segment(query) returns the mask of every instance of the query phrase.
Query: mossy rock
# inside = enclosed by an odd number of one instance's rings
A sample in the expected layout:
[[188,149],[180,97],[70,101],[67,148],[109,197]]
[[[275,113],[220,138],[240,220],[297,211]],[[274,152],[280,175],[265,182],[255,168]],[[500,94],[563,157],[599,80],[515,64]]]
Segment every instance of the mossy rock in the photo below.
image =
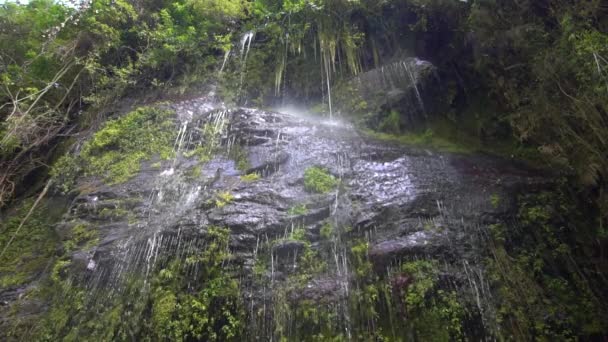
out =
[[306,190],[310,192],[323,194],[328,192],[334,189],[338,185],[338,180],[326,170],[322,168],[318,167],[310,167],[305,171],[304,176],[304,185]]
[[117,119],[109,121],[88,141],[84,145],[79,156],[66,155],[57,162],[50,173],[56,180],[61,190],[67,192],[72,189],[76,182],[76,178],[82,174],[90,176],[99,176],[103,178],[104,182],[110,185],[124,183],[136,175],[140,170],[141,162],[157,156],[164,160],[170,159],[174,153],[172,148],[177,132],[175,128],[174,113],[169,110],[152,107],[141,107]]

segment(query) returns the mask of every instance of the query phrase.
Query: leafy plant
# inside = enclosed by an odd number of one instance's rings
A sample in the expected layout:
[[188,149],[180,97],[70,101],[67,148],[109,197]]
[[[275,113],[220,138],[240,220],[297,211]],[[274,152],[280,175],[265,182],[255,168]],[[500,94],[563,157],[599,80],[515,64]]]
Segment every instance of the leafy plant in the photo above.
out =
[[336,187],[338,183],[338,180],[326,170],[322,168],[318,167],[311,167],[304,171],[304,185],[306,190],[311,192],[320,193],[326,193],[330,191]]

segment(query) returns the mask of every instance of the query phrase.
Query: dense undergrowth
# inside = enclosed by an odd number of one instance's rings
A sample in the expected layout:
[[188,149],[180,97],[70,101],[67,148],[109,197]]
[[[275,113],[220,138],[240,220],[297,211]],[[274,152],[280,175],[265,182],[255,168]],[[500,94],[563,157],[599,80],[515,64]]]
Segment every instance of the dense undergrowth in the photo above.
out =
[[[85,295],[88,290],[77,278],[72,278],[68,271],[72,265],[69,257],[72,250],[64,248],[62,254],[53,259],[51,275],[26,296],[47,300],[51,308],[35,322],[26,319],[22,321],[16,320],[4,336],[8,338],[29,338],[39,341],[79,341],[83,338],[90,340],[125,340],[134,339],[147,341],[160,340],[187,341],[197,340],[212,341],[238,341],[243,334],[244,322],[244,310],[238,282],[233,276],[234,269],[227,264],[231,256],[227,247],[229,235],[228,229],[208,226],[208,239],[206,247],[179,260],[165,259],[154,268],[147,282],[136,274],[124,280],[124,289],[118,293],[111,293],[106,289],[100,289],[100,301]],[[65,238],[65,246],[82,243],[81,235],[76,234]],[[193,269],[199,270],[196,281],[189,275]]]

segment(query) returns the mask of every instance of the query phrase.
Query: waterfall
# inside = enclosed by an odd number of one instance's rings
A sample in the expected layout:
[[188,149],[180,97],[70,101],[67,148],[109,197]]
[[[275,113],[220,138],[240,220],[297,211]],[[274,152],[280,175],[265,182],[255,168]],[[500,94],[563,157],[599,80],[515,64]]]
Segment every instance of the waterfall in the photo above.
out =
[[251,45],[251,44],[255,37],[255,31],[248,31],[242,35],[240,43],[240,49],[241,71],[239,85],[237,93],[237,98],[239,98],[241,94],[244,79],[246,72],[247,60]]
[[402,64],[406,71],[414,88],[416,96],[417,99],[421,109],[426,116],[426,113],[424,103],[420,92],[418,87],[418,83],[415,75],[414,74],[406,61],[403,61]]
[[241,42],[241,46],[240,53],[241,59],[245,64],[249,52],[251,43],[254,38],[255,34],[253,31],[249,31],[245,33],[244,33],[241,39],[240,44]]

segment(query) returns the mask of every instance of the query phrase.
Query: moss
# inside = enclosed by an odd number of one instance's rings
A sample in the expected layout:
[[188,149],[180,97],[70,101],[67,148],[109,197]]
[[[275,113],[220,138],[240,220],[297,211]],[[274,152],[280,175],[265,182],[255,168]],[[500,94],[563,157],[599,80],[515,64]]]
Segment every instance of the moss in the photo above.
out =
[[[33,340],[96,341],[125,340],[164,340],[187,341],[193,340],[216,341],[239,341],[244,327],[244,313],[239,284],[233,277],[235,273],[230,263],[231,257],[229,246],[230,230],[219,227],[208,227],[206,241],[183,256],[188,260],[185,268],[183,259],[164,259],[161,266],[153,268],[147,278],[137,274],[128,274],[119,294],[108,288],[100,287],[94,295],[105,300],[93,300],[81,285],[65,274],[71,262],[65,257],[56,262],[49,282],[42,289],[51,307],[28,333]],[[197,267],[197,277],[190,274],[191,267]],[[76,231],[84,231],[79,226]]]
[[272,241],[271,242],[271,246],[274,246],[282,243],[288,241],[297,241],[304,242],[305,244],[305,249],[309,249],[310,245],[310,243],[307,238],[306,233],[306,229],[302,227],[296,227],[285,237],[276,239]]
[[299,241],[307,241],[306,238],[306,230],[303,228],[295,228],[291,233],[289,237],[289,239]]
[[430,128],[425,131],[420,133],[410,132],[398,135],[388,133],[376,132],[369,130],[362,131],[367,135],[375,139],[407,145],[432,148],[442,152],[463,153],[470,153],[474,151],[474,149],[464,144],[453,142],[453,141],[442,137],[434,133]]
[[267,273],[268,267],[266,261],[262,258],[257,257],[253,269],[253,274],[256,278],[258,281],[263,280],[264,277]]
[[169,159],[173,154],[172,148],[176,135],[175,125],[173,121],[174,112],[151,107],[141,107],[117,119],[108,122],[88,141],[84,145],[79,156],[66,156],[62,158],[55,164],[51,173],[58,181],[61,189],[65,192],[73,187],[75,178],[81,173],[92,176],[101,176],[107,184],[117,184],[122,183],[130,179],[139,172],[142,161],[147,160],[156,155],[163,159]]
[[152,313],[151,335],[158,339],[185,340],[228,341],[238,339],[243,327],[243,310],[238,282],[231,278],[231,274],[225,265],[231,254],[227,251],[229,239],[229,230],[217,227],[209,227],[207,248],[196,252],[187,258],[187,263],[198,267],[200,271],[200,277],[194,291],[185,289],[190,288],[187,282],[182,282],[185,270],[179,266],[179,262],[173,262],[166,268],[160,271],[154,282],[154,289],[151,297]]
[[354,240],[350,248],[350,253],[352,262],[355,267],[355,274],[360,278],[364,278],[368,276],[371,272],[372,266],[368,259],[368,255],[369,243],[363,240]]
[[216,125],[209,123],[205,123],[200,127],[201,137],[201,142],[193,148],[189,150],[183,152],[183,156],[187,158],[197,157],[200,162],[203,163],[209,162],[215,153],[219,152],[221,131],[223,125]]
[[213,152],[210,148],[206,148],[202,146],[198,146],[192,150],[183,152],[184,157],[188,158],[197,157],[199,161],[204,163],[209,161],[210,160],[213,153]]
[[123,218],[129,215],[129,211],[125,209],[118,207],[116,208],[104,208],[100,211],[99,216],[104,219],[118,219]]
[[278,243],[291,240],[304,242],[304,247],[295,260],[296,265],[279,287],[275,285],[273,292],[272,307],[275,329],[274,334],[278,340],[289,341],[293,340],[312,341],[330,341],[334,337],[342,334],[338,326],[338,313],[331,304],[316,302],[305,299],[292,299],[300,296],[301,292],[309,285],[311,280],[327,272],[328,266],[324,258],[317,250],[313,249],[306,236],[306,230],[301,227],[296,229],[285,239],[280,239],[273,241],[268,245],[263,245],[257,268],[260,275],[256,281],[271,281],[263,276],[267,271],[267,267],[269,263],[271,247]]
[[328,222],[327,222],[325,223],[324,223],[320,230],[320,236],[324,239],[329,240],[332,236],[334,232],[334,229],[332,224]]
[[288,214],[292,216],[300,216],[305,215],[308,213],[308,209],[306,205],[304,204],[299,204],[292,207],[288,210]]
[[202,174],[202,169],[200,165],[196,165],[198,166],[195,166],[189,170],[188,169],[187,177],[191,179],[195,180],[200,178]]
[[426,123],[426,130],[402,132],[397,132],[393,129],[385,129],[385,131],[376,131],[365,128],[361,130],[363,134],[375,139],[400,144],[428,148],[443,152],[470,154],[476,152],[482,152],[500,156],[511,159],[516,158],[536,167],[545,167],[549,159],[540,153],[539,149],[526,145],[510,136],[491,139],[481,133],[479,118],[485,116],[476,112],[462,114],[458,119],[441,118],[435,119]]
[[50,175],[55,182],[55,186],[59,189],[60,192],[65,194],[72,190],[76,185],[77,178],[83,170],[83,167],[79,158],[70,154],[67,154],[56,161],[50,171]]
[[330,191],[336,187],[338,183],[338,180],[326,170],[322,168],[318,167],[310,167],[305,171],[304,176],[304,185],[306,190],[311,192],[320,193],[326,193]]
[[33,204],[33,200],[26,200],[12,212],[7,213],[11,216],[0,221],[0,249],[4,253],[0,258],[0,289],[10,288],[23,285],[41,273],[52,259],[58,239],[52,226],[54,220],[46,204],[41,203],[33,212],[17,233],[17,230]]
[[497,194],[492,194],[490,197],[490,201],[492,205],[495,209],[498,208],[501,202],[501,197]]
[[99,234],[96,228],[83,224],[77,224],[71,229],[71,233],[69,239],[64,242],[64,248],[69,252],[79,249],[87,250],[93,247],[99,243]]
[[401,276],[413,281],[402,292],[402,303],[409,314],[410,319],[407,323],[410,331],[414,332],[417,340],[447,341],[463,339],[463,321],[465,317],[465,310],[459,299],[459,295],[454,291],[449,291],[440,287],[438,283],[440,271],[439,264],[436,260],[418,260],[405,263],[400,268]]
[[225,205],[229,204],[234,200],[234,196],[229,192],[221,192],[217,194],[214,201],[215,202],[215,206],[219,208],[223,208]]
[[251,168],[251,166],[247,152],[242,146],[236,144],[232,146],[229,155],[235,162],[236,166],[238,170],[245,172]]
[[248,183],[254,182],[262,178],[261,177],[258,173],[252,173],[250,174],[244,175],[240,177],[241,181]]
[[395,110],[391,110],[388,116],[381,122],[379,126],[379,130],[391,134],[397,134],[401,133],[400,114]]
[[419,260],[417,261],[409,262],[402,265],[401,270],[406,275],[411,277],[415,280],[413,285],[408,287],[405,296],[405,304],[411,307],[422,307],[429,292],[434,289],[438,274],[438,268],[435,262],[427,260]]
[[175,328],[173,321],[173,315],[177,308],[177,296],[172,292],[159,287],[153,294],[152,317],[152,322],[157,329],[159,338],[169,339],[173,337],[171,333]]

